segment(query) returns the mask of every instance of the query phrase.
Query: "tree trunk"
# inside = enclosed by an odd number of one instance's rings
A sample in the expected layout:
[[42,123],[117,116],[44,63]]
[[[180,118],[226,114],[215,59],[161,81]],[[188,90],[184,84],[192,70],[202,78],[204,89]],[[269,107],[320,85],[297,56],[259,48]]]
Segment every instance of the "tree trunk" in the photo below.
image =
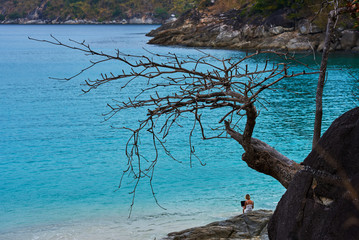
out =
[[[302,169],[301,165],[289,159],[276,150],[272,147],[256,138],[251,138],[250,147],[253,151],[247,151],[243,154],[242,159],[246,162],[248,166],[257,171],[271,176],[277,180],[278,180],[286,189],[293,178],[296,172]],[[243,135],[233,130],[230,126],[229,122],[225,122],[225,125],[227,133],[240,144],[242,145],[245,150],[249,147],[244,141]]]
[[331,39],[334,29],[335,22],[336,22],[339,15],[345,12],[348,12],[349,10],[346,6],[345,8],[341,8],[330,11],[328,18],[324,45],[321,64],[320,69],[320,74],[318,80],[317,90],[316,95],[316,109],[314,126],[314,130],[312,147],[314,150],[315,144],[319,141],[321,134],[322,119],[323,111],[322,102],[323,92],[325,80],[327,65],[329,55]]

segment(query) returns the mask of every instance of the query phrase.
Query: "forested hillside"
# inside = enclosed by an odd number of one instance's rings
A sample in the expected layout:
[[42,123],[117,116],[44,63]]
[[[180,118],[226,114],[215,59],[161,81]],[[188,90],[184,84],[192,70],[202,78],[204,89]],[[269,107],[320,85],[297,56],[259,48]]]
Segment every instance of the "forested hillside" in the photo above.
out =
[[193,4],[187,3],[192,1],[176,0],[0,0],[0,20],[23,18],[28,18],[51,19],[49,20],[58,19],[61,21],[72,19],[92,19],[97,21],[119,19],[131,17],[137,15],[150,15],[157,18],[164,19],[169,17],[171,13],[180,14],[187,9],[194,6],[197,1],[193,1]]
[[[104,21],[118,20],[145,16],[157,19],[163,21],[169,18],[173,14],[178,16],[190,9],[197,8],[206,10],[216,14],[222,13],[232,9],[244,9],[243,14],[247,15],[268,15],[272,12],[282,8],[292,9],[291,17],[296,18],[303,16],[314,15],[319,9],[325,5],[323,0],[0,0],[0,21],[18,19],[23,18],[28,19],[55,20],[62,22],[67,20],[84,19],[91,20],[99,22]],[[349,1],[344,0],[340,3],[345,4]]]

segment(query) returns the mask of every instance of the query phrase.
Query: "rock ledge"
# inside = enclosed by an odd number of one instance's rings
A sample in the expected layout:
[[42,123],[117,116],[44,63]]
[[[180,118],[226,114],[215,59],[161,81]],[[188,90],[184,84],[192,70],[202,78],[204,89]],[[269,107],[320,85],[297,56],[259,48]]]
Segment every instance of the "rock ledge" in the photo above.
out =
[[167,237],[162,240],[166,240],[215,240],[238,239],[246,239],[267,240],[268,236],[267,225],[271,216],[272,216],[273,212],[269,210],[256,210],[251,213],[243,214],[233,217],[227,220],[215,222],[209,224],[205,226],[198,227],[187,229],[182,231],[169,233]]
[[[161,26],[146,35],[153,37],[149,42],[150,44],[171,45],[179,45],[191,47],[220,48],[243,50],[268,50],[266,49],[294,52],[317,51],[319,52],[323,50],[325,33],[325,29],[318,26],[306,19],[302,19],[296,22],[288,17],[289,13],[281,11],[274,13],[269,17],[261,20],[242,18],[240,10],[233,11],[219,15],[209,15],[203,12],[193,10],[183,15],[175,21]],[[335,31],[331,48],[332,51],[346,51],[359,52],[359,32],[352,29],[341,29]]]

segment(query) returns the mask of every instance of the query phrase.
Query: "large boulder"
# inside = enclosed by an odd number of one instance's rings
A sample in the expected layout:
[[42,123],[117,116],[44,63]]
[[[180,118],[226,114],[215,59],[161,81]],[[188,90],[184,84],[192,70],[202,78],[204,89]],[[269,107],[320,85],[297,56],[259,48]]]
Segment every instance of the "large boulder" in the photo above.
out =
[[275,26],[277,27],[273,27],[269,29],[269,31],[272,35],[276,35],[280,34],[284,32],[284,28],[281,26]]
[[251,239],[264,240],[268,239],[267,229],[267,225],[270,218],[273,212],[269,210],[258,210],[250,213],[242,214],[234,217],[227,220],[222,221],[214,222],[205,226],[192,228],[188,229],[178,232],[169,233],[167,237],[163,240],[213,240],[240,239]]
[[358,31],[348,30],[344,30],[342,33],[342,37],[340,38],[340,42],[343,49],[345,50],[349,50],[357,45],[357,41],[359,41],[359,33]]
[[311,34],[320,33],[324,31],[319,27],[307,19],[303,19],[298,22],[298,28],[300,33],[305,35],[306,34]]
[[288,239],[303,239],[307,240],[316,239],[324,239],[329,240],[340,239],[351,240],[358,239],[359,233],[359,203],[358,199],[359,187],[359,108],[355,108],[336,119],[322,137],[315,148],[303,162],[304,169],[297,173],[287,190],[280,201],[268,225],[269,238],[285,240]]

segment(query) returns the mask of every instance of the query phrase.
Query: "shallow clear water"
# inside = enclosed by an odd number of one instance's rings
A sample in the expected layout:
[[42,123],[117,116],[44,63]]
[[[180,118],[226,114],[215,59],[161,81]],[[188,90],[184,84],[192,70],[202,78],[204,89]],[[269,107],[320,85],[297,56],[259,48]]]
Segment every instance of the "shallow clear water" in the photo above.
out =
[[[80,85],[86,77],[94,77],[100,72],[116,71],[123,67],[113,63],[101,66],[69,82],[54,81],[47,77],[69,77],[87,65],[86,56],[70,50],[28,40],[28,36],[48,40],[51,33],[61,40],[73,39],[80,41],[85,40],[94,48],[109,52],[116,48],[126,53],[147,54],[142,48],[158,53],[174,52],[180,55],[200,55],[197,51],[188,48],[145,45],[148,40],[145,34],[157,26],[61,26],[46,26],[0,25],[0,234],[0,239],[150,239],[159,238],[169,232],[229,217],[241,212],[240,201],[246,193],[251,193],[256,208],[274,209],[284,191],[283,187],[273,179],[248,168],[241,160],[242,148],[233,140],[196,141],[196,149],[206,166],[202,167],[197,161],[190,167],[187,137],[180,128],[174,130],[174,136],[168,140],[173,153],[184,163],[177,163],[163,156],[157,167],[154,186],[159,203],[168,210],[163,210],[156,205],[146,182],[139,186],[131,218],[127,218],[131,201],[131,181],[127,178],[123,189],[116,191],[127,160],[124,154],[124,145],[129,137],[128,133],[111,127],[131,123],[136,117],[136,112],[117,116],[105,123],[101,114],[107,111],[106,103],[121,96],[126,97],[131,91],[120,92],[116,84],[102,87],[82,96]],[[317,77],[306,76],[295,81],[281,82],[277,91],[266,93],[268,111],[262,108],[256,129],[255,136],[267,142],[291,159],[302,161],[310,151],[315,104],[314,99]],[[325,89],[324,131],[334,119],[346,111],[358,105],[358,81],[347,73],[358,76],[359,56],[338,53],[330,59],[330,71]],[[238,57],[244,53],[228,50],[204,50],[218,57]],[[144,145],[144,151],[151,152],[149,146]]]

